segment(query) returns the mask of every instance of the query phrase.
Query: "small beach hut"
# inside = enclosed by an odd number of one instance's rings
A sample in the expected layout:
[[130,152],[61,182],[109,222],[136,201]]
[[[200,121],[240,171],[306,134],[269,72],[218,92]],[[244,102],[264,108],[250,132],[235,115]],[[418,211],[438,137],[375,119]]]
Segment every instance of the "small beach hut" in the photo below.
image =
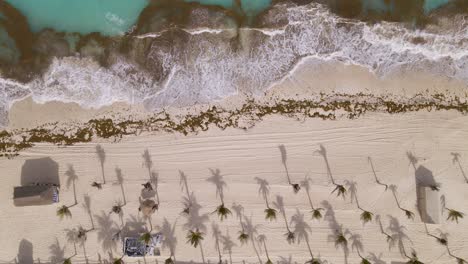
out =
[[55,203],[59,201],[58,190],[57,186],[53,185],[32,185],[26,186],[14,187],[14,191],[13,198],[15,206],[27,206],[42,205],[46,205]]

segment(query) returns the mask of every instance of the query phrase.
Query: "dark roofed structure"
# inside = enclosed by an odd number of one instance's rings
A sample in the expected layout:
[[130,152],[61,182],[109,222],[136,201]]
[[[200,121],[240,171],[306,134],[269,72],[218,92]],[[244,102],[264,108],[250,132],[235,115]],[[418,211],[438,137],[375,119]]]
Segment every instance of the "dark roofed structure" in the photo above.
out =
[[33,185],[27,186],[15,187],[13,196],[15,206],[25,206],[42,205],[46,205],[56,203],[59,199],[57,186],[51,185]]

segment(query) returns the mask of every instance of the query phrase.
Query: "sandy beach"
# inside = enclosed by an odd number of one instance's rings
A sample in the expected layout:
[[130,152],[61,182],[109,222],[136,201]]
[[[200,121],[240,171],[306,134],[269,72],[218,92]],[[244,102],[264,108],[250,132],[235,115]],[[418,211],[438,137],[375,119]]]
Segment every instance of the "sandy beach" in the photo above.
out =
[[[289,221],[295,214],[303,214],[305,223],[310,227],[307,234],[312,252],[330,263],[345,263],[344,251],[329,238],[337,224],[351,233],[357,242],[348,241],[347,263],[356,263],[360,260],[354,245],[361,243],[360,252],[374,263],[392,263],[404,260],[397,246],[390,248],[376,221],[363,225],[360,220],[360,210],[350,200],[350,193],[343,199],[331,193],[334,188],[328,175],[324,157],[317,152],[323,144],[335,183],[356,182],[360,206],[380,216],[384,231],[394,233],[396,220],[405,249],[409,253],[413,247],[423,263],[455,263],[454,259],[448,256],[446,248],[427,235],[416,208],[415,168],[408,159],[407,152],[413,153],[418,159],[416,167],[423,166],[430,170],[440,187],[439,196],[445,195],[447,207],[468,213],[468,205],[464,202],[466,185],[462,169],[468,165],[468,147],[465,140],[468,129],[468,117],[450,111],[422,112],[394,115],[374,113],[355,120],[327,121],[312,119],[301,122],[278,116],[271,116],[250,130],[227,129],[223,131],[213,128],[206,132],[188,136],[161,133],[126,137],[116,143],[96,142],[64,147],[42,144],[27,150],[12,160],[1,160],[0,167],[2,172],[1,185],[0,223],[2,230],[0,254],[2,263],[13,263],[16,257],[27,259],[29,253],[36,263],[47,263],[73,255],[73,244],[66,240],[66,230],[78,227],[91,228],[90,212],[84,207],[84,195],[90,197],[90,211],[95,227],[83,245],[76,246],[78,255],[72,258],[73,263],[104,263],[112,257],[121,257],[121,242],[109,243],[109,226],[120,226],[118,215],[108,214],[115,203],[123,198],[116,177],[116,168],[120,169],[124,179],[123,187],[127,202],[123,209],[123,223],[144,230],[148,226],[137,211],[142,184],[149,180],[148,170],[143,165],[143,153],[147,148],[154,164],[152,170],[157,174],[160,208],[152,217],[153,232],[160,231],[166,219],[175,229],[175,256],[178,261],[202,262],[200,251],[186,243],[186,218],[181,213],[183,209],[182,199],[184,192],[180,185],[180,171],[187,175],[189,189],[194,192],[202,214],[208,214],[207,220],[203,222],[205,237],[202,243],[205,260],[212,263],[219,261],[212,225],[217,225],[223,239],[219,239],[223,261],[255,263],[259,261],[251,242],[242,246],[237,239],[240,225],[235,213],[222,222],[212,213],[219,204],[215,186],[206,180],[212,176],[210,169],[219,170],[225,182],[224,201],[229,208],[235,203],[243,206],[245,216],[256,226],[257,235],[264,234],[269,255],[272,262],[291,263],[302,263],[311,258],[303,236],[300,243],[288,244],[284,236],[286,230],[284,218],[279,212],[276,221],[268,222],[264,216],[265,202],[259,194],[256,177],[265,179],[270,185],[269,199],[272,204],[279,196],[283,198],[287,221],[290,229],[294,231],[295,225]],[[74,199],[71,186],[67,187],[67,171],[72,167],[77,176],[76,187],[78,205],[71,207],[72,218],[61,220],[56,216],[57,205],[30,207],[14,207],[12,199],[13,186],[19,185],[22,171],[28,160],[50,158],[57,166],[61,187],[60,204],[71,205]],[[468,258],[466,219],[458,223],[446,221],[446,211],[440,217],[440,224],[427,224],[430,232],[436,235],[441,231],[448,234],[449,247],[454,256]],[[279,148],[283,143],[287,152],[287,165],[292,182],[298,183],[309,177],[311,199],[314,204],[326,209],[322,220],[312,220],[306,191],[303,187],[296,195],[288,184]],[[409,220],[397,206],[391,191],[376,183],[369,158],[380,181],[397,187],[396,194],[402,206],[416,213],[415,220]],[[102,182],[100,162],[96,152],[97,143],[105,150],[104,173],[107,182],[100,191],[90,186],[93,181]],[[169,250],[165,247],[161,257],[124,258],[126,263],[156,263],[169,257]],[[32,252],[17,252],[21,240],[32,243]],[[261,261],[267,261],[264,250],[256,244]],[[453,153],[460,153],[458,163],[453,161]]]

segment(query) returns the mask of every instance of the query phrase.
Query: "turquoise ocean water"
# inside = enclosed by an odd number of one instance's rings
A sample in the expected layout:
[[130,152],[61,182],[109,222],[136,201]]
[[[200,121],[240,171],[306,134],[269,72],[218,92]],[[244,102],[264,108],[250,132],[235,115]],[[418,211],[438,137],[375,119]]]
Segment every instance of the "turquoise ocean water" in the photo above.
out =
[[[23,0],[5,0],[9,3],[22,12],[28,19],[31,28],[35,33],[46,28],[52,28],[58,31],[71,32],[76,32],[84,34],[94,32],[99,32],[105,35],[117,35],[122,34],[130,28],[137,20],[140,13],[148,3],[149,0],[68,0],[43,0],[39,1]],[[252,16],[268,8],[271,4],[271,0],[240,0],[242,9],[247,15]],[[392,1],[378,0],[364,0],[364,9],[368,9],[382,11],[392,11]],[[184,0],[188,2],[197,2],[207,5],[215,5],[230,9],[235,8],[235,0]],[[428,12],[445,4],[451,0],[426,0],[424,6],[425,11]]]

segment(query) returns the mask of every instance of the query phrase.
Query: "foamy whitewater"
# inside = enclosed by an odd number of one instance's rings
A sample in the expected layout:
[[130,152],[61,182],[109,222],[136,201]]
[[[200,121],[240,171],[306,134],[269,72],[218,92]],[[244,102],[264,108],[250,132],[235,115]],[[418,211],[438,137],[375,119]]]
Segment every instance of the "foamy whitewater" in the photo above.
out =
[[[372,25],[362,22],[338,17],[321,5],[313,3],[302,6],[282,4],[274,6],[263,18],[263,29],[243,28],[238,31],[225,28],[196,27],[179,30],[189,35],[184,49],[162,47],[153,44],[147,57],[161,65],[162,78],[157,80],[134,64],[116,55],[111,66],[105,69],[89,58],[71,57],[55,59],[43,77],[24,85],[8,80],[0,80],[0,101],[5,113],[15,100],[31,94],[36,102],[42,103],[54,100],[66,102],[75,102],[87,108],[104,106],[120,101],[131,103],[142,103],[151,110],[170,105],[185,106],[197,103],[208,103],[237,93],[239,88],[254,94],[261,94],[279,80],[287,75],[302,58],[312,57],[327,61],[331,60],[365,66],[383,78],[386,74],[407,70],[423,71],[461,80],[468,82],[468,21],[461,16],[443,19],[438,26],[431,25],[423,30],[408,29],[398,23],[383,22]],[[151,32],[134,38],[164,40],[164,32]],[[229,41],[239,33],[240,47],[233,47]]]

